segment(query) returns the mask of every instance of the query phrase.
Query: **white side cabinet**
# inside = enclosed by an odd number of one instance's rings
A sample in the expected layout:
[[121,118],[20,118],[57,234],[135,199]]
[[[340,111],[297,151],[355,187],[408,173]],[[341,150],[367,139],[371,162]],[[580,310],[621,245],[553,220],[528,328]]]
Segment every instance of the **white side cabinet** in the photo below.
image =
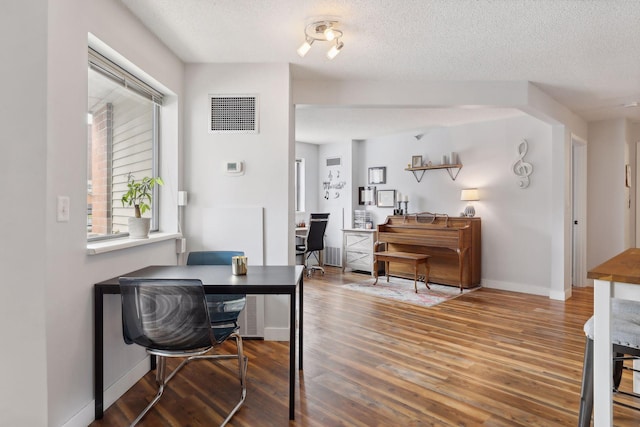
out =
[[347,267],[354,270],[370,272],[373,276],[373,254],[377,231],[374,229],[343,229],[343,258],[342,263],[344,272]]

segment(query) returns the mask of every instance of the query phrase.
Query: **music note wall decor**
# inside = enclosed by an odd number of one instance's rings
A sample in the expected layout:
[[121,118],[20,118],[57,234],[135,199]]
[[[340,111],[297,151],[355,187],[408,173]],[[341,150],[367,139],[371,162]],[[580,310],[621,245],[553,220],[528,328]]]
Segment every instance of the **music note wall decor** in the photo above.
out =
[[514,162],[512,166],[512,170],[518,178],[518,186],[523,189],[527,188],[530,184],[530,180],[529,176],[533,173],[533,165],[524,161],[524,157],[527,153],[528,149],[528,142],[524,138],[517,148],[518,154],[518,159]]

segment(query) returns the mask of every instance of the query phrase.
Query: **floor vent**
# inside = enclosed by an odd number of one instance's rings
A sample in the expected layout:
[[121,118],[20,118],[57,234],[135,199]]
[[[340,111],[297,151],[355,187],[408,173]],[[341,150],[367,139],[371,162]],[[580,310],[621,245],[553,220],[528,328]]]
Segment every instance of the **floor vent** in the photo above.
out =
[[210,105],[210,126],[209,131],[212,133],[258,133],[258,97],[255,95],[209,95]]
[[341,247],[325,247],[324,252],[324,263],[327,265],[342,267],[341,251]]

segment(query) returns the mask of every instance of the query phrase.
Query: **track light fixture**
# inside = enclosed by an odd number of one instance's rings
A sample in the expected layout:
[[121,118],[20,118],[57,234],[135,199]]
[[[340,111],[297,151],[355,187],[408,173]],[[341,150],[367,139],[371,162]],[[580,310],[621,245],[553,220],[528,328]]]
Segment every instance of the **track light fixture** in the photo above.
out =
[[310,23],[305,28],[305,42],[296,50],[299,56],[304,57],[309,51],[314,41],[325,41],[334,42],[326,55],[328,59],[333,59],[339,54],[344,45],[344,43],[340,40],[343,35],[343,32],[337,28],[339,22],[332,20],[324,20]]

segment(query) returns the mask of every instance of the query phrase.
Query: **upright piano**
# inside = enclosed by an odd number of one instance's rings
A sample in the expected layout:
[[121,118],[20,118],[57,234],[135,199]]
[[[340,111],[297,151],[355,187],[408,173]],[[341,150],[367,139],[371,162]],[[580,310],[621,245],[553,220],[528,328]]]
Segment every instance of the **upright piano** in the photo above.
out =
[[[481,219],[474,217],[450,217],[446,215],[425,212],[414,214],[388,216],[383,224],[378,224],[378,239],[377,250],[418,253],[430,255],[429,263],[430,267],[429,282],[468,288],[474,287],[480,284],[481,278]],[[407,265],[391,262],[389,266],[390,275],[413,279],[413,273]]]

